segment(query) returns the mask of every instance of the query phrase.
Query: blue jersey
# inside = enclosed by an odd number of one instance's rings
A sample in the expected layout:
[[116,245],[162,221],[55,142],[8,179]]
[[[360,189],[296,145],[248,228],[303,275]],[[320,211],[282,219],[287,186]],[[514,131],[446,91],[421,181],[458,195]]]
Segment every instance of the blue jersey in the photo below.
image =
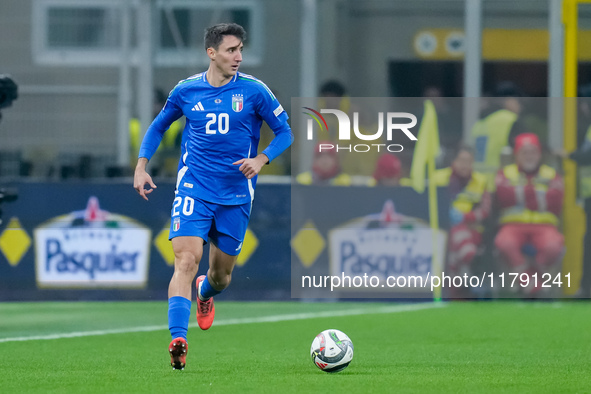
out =
[[239,171],[240,166],[231,164],[243,158],[253,158],[257,156],[262,120],[266,121],[275,134],[275,138],[263,152],[271,161],[287,148],[293,140],[291,130],[287,122],[288,116],[273,94],[266,85],[254,77],[238,72],[231,81],[220,87],[214,87],[209,84],[205,72],[183,80],[172,90],[164,107],[148,129],[140,150],[139,157],[150,159],[156,150],[164,133],[172,122],[184,115],[187,119],[183,134],[177,188],[187,185],[191,196],[210,202],[226,205],[237,205],[252,202],[257,177],[249,180]]

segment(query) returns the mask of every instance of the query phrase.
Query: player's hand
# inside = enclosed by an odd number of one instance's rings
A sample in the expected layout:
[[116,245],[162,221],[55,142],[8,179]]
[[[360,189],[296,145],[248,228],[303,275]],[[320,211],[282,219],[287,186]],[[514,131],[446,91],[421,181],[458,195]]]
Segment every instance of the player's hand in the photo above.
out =
[[[134,175],[134,187],[136,191],[140,194],[140,196],[146,200],[148,200],[147,195],[153,192],[157,187],[152,180],[151,176],[146,172],[144,166],[137,165]],[[144,188],[146,184],[150,185],[151,189],[146,189]]]
[[262,168],[269,160],[267,156],[263,154],[260,154],[254,158],[245,158],[237,161],[232,164],[235,165],[240,165],[239,170],[244,174],[247,179],[251,179],[259,173]]

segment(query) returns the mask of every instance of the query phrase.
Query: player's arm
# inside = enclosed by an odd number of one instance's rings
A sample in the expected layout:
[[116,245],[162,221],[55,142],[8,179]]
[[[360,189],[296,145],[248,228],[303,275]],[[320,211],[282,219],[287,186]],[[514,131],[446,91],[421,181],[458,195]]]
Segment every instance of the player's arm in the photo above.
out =
[[293,141],[293,135],[290,127],[287,121],[288,117],[287,114],[274,96],[271,96],[266,87],[259,92],[257,103],[255,107],[257,114],[265,120],[272,130],[275,136],[269,145],[259,154],[254,158],[250,159],[246,158],[233,163],[240,164],[240,171],[249,179],[257,175],[265,164],[269,163],[273,160],[289,147]]
[[[152,180],[151,176],[147,173],[146,168],[147,162],[148,164],[148,159],[144,157],[139,157],[134,174],[134,187],[141,197],[148,201],[147,194],[151,193],[157,187]],[[144,188],[146,184],[149,184],[152,189],[146,189]]]
[[235,165],[240,165],[239,170],[244,174],[247,179],[251,179],[259,173],[263,166],[269,162],[269,158],[263,153],[262,153],[253,158],[244,158],[233,163]]
[[262,153],[268,157],[270,162],[280,155],[283,152],[292,144],[294,139],[293,134],[289,125],[287,122],[287,116],[284,112],[285,116],[285,121],[281,123],[275,127],[271,126],[275,136],[269,145],[264,149]]
[[287,119],[285,119],[285,123],[273,130],[275,136],[267,148],[264,149],[262,153],[258,154],[255,158],[244,158],[232,164],[240,166],[239,170],[249,179],[251,179],[258,174],[264,165],[269,163],[290,146],[293,141],[293,136],[291,129],[287,123]]
[[147,158],[149,161],[159,146],[165,132],[170,128],[171,124],[181,117],[183,115],[181,107],[176,104],[176,96],[175,91],[173,91],[167,101],[164,107],[156,117],[146,132],[139,151],[139,158]]
[[[164,134],[169,128],[172,123],[182,116],[182,109],[175,102],[175,91],[173,90],[164,107],[154,120],[148,129],[145,135],[140,148],[138,160],[134,174],[134,187],[139,194],[146,200],[148,200],[147,195],[151,193],[156,186],[152,180],[151,176],[146,172],[146,165],[156,151],[162,139]],[[150,185],[151,189],[145,189],[146,184]]]
[[262,117],[272,130],[275,136],[271,142],[262,152],[268,159],[268,164],[272,161],[288,148],[293,143],[293,134],[288,123],[288,115],[276,98],[267,91],[265,86],[265,90],[260,91],[258,104],[256,108],[258,115]]

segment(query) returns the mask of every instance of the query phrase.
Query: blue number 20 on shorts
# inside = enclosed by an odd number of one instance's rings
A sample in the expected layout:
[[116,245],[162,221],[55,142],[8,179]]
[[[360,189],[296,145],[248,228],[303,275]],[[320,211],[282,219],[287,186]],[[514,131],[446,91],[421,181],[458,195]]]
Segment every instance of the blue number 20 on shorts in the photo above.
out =
[[212,203],[187,195],[180,188],[174,200],[171,215],[171,225],[169,235],[169,239],[181,236],[194,236],[201,237],[205,244],[208,239],[227,255],[237,256],[240,252],[249,220],[252,202],[239,205],[223,205]]

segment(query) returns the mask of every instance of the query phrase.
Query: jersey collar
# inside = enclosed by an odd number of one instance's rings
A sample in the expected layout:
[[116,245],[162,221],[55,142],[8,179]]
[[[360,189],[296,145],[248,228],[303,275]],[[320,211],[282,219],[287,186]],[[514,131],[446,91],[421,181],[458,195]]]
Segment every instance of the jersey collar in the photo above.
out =
[[228,83],[224,85],[219,87],[215,87],[210,84],[207,78],[207,71],[204,71],[203,74],[203,79],[204,83],[213,88],[222,88],[228,85],[237,81],[239,74],[239,72],[237,71],[234,77]]

